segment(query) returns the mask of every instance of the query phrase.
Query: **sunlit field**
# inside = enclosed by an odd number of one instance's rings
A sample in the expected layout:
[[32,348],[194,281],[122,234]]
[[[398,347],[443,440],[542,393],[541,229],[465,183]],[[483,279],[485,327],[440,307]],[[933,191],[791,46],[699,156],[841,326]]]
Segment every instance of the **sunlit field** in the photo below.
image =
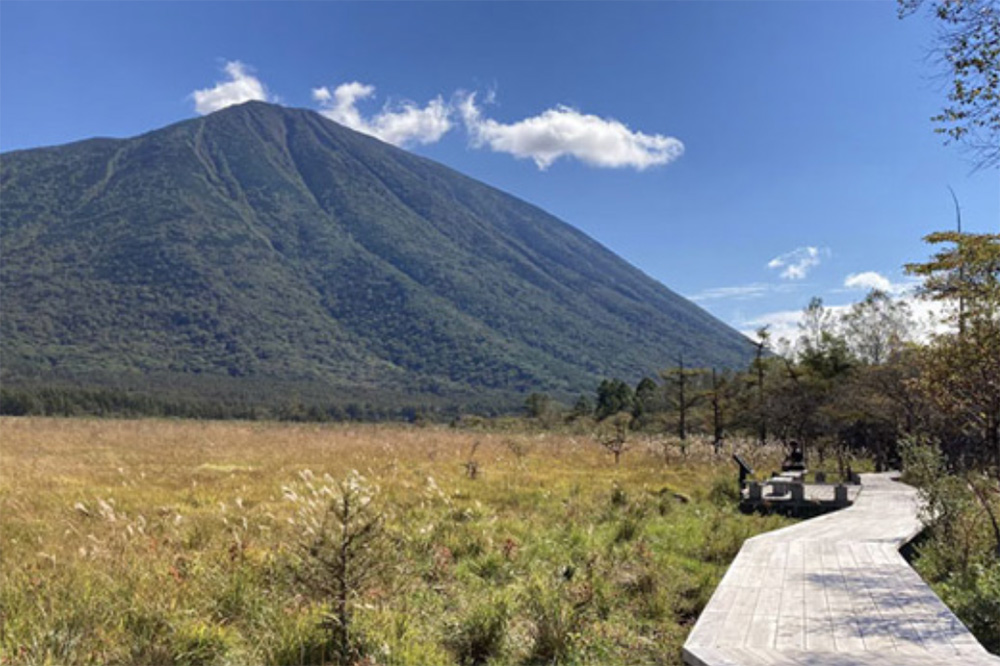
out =
[[[502,664],[529,663],[679,664],[680,644],[745,537],[783,525],[786,519],[740,515],[735,508],[735,468],[727,448],[715,456],[707,443],[692,444],[685,455],[670,441],[634,435],[618,466],[591,433],[503,432],[434,427],[8,418],[0,421],[0,544],[2,548],[0,664]],[[341,526],[323,517],[347,493],[355,501],[357,525],[368,525],[348,558],[344,589],[324,553],[338,544]],[[745,451],[754,465],[774,465],[776,452]],[[348,627],[338,625],[337,589],[343,589]]]

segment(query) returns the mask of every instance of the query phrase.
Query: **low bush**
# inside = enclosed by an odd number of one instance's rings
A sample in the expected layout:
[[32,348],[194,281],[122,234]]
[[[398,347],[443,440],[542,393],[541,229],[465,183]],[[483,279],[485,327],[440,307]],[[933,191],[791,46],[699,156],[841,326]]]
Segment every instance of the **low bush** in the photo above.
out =
[[466,666],[480,666],[500,655],[504,647],[509,619],[508,602],[503,598],[496,595],[481,602],[477,603],[467,610],[447,628],[445,645],[454,655],[459,664]]

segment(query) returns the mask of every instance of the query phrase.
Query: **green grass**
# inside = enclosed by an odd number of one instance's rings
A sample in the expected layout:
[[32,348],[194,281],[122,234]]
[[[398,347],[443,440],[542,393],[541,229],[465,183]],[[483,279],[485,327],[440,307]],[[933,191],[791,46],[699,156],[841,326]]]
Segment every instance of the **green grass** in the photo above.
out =
[[[736,479],[727,451],[715,459],[708,445],[695,445],[687,459],[674,452],[667,459],[657,441],[637,439],[617,468],[600,445],[586,435],[464,432],[451,429],[194,422],[3,419],[0,544],[0,664],[316,664],[336,662],[328,621],[332,601],[301,582],[303,543],[309,540],[301,510],[307,482],[319,490],[357,470],[377,489],[372,505],[384,516],[384,527],[369,553],[372,574],[351,596],[353,660],[365,664],[678,664],[685,635],[745,537],[786,524],[785,518],[742,516],[714,486]],[[475,440],[480,475],[470,480],[463,465]]]

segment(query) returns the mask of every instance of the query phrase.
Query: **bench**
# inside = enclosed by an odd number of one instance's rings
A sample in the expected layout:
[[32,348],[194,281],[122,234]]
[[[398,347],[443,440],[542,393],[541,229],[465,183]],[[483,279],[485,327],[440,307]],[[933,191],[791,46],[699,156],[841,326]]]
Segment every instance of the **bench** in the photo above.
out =
[[[783,472],[768,479],[765,483],[771,486],[772,490],[771,496],[784,496],[790,493],[795,497],[797,494],[801,500],[802,492],[801,487],[807,470],[793,470]],[[798,490],[794,487],[798,486]]]

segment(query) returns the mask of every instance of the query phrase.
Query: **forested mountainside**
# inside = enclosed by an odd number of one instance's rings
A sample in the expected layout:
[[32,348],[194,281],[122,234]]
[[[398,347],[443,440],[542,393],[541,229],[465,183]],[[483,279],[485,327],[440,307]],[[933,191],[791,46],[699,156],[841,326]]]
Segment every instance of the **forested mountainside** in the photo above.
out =
[[0,164],[0,226],[2,237],[0,348],[5,386],[51,381],[222,396],[298,392],[312,397],[390,396],[513,400],[531,390],[567,395],[591,390],[605,376],[632,380],[673,363],[681,353],[689,366],[738,366],[748,360],[753,348],[742,335],[635,268],[581,232],[536,207],[433,162],[338,125],[313,112],[251,102],[128,139],[93,139],[67,145],[5,153]]

